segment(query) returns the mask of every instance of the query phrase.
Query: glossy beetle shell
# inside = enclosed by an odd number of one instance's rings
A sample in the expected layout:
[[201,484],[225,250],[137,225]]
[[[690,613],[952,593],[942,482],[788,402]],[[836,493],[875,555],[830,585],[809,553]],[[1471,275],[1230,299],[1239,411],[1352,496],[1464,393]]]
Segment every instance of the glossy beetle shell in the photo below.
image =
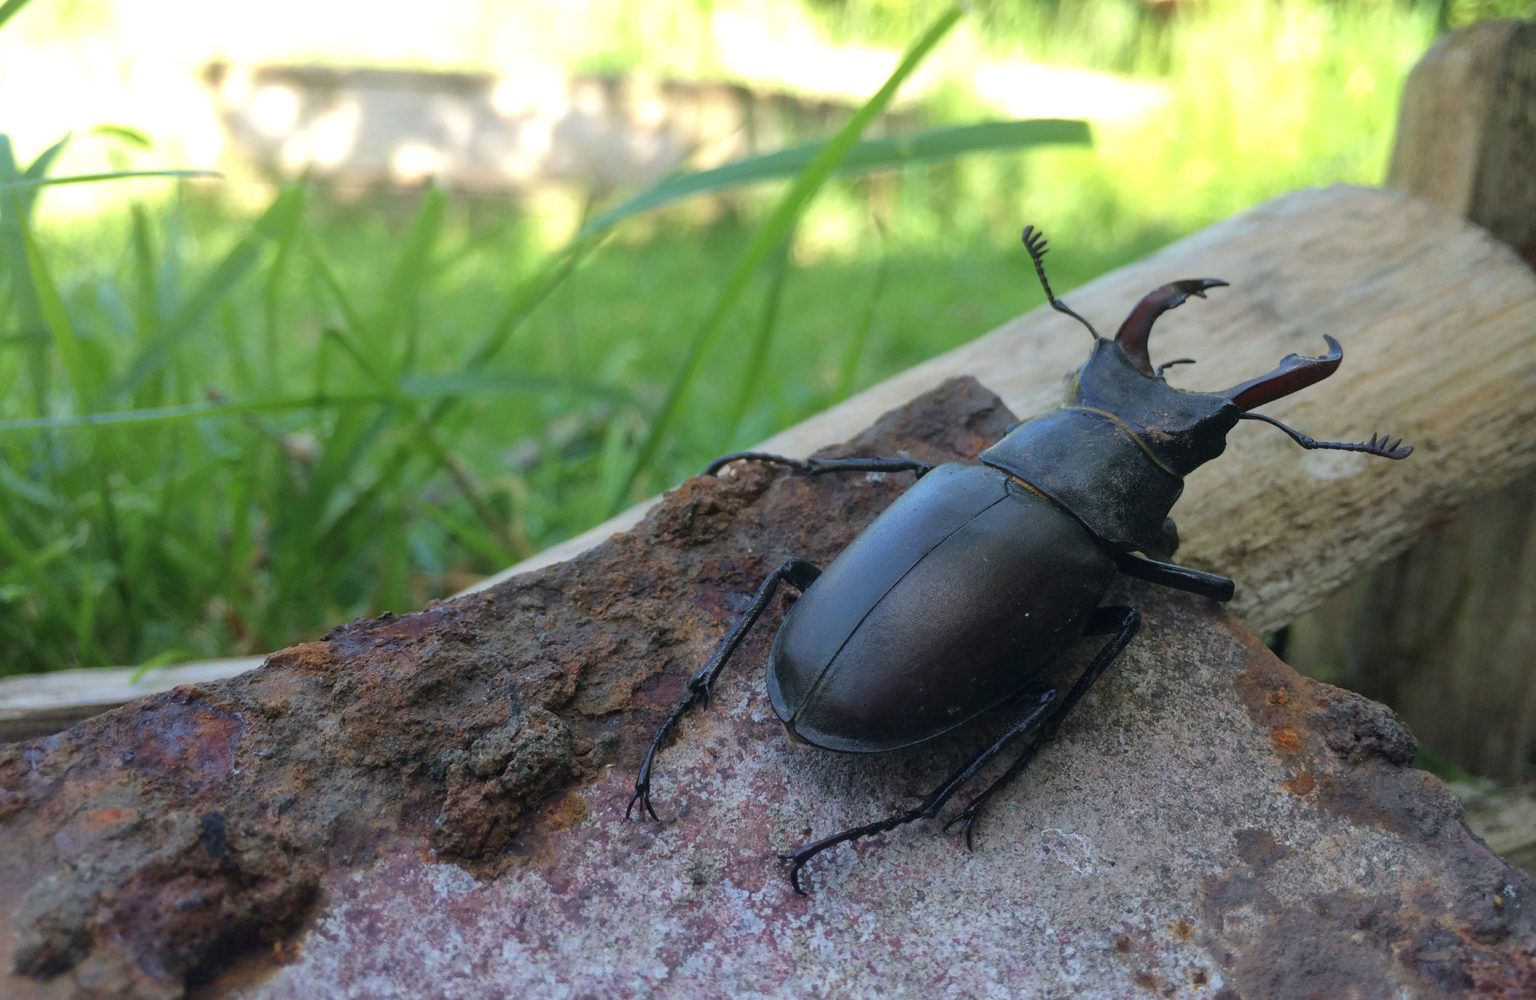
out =
[[794,735],[814,745],[845,752],[880,752],[914,744],[948,731],[1014,695],[1076,639],[1115,573],[1115,563],[1091,534],[1070,515],[999,470],[982,464],[942,465],[915,484],[829,565],[787,614],[768,659],[768,690],[776,713]]

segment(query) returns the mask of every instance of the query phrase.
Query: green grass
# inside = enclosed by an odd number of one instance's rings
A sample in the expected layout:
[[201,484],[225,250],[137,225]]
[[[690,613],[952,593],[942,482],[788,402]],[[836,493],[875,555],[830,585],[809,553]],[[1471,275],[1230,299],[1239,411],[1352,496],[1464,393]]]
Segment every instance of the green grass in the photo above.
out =
[[[1061,291],[1270,195],[1311,183],[1376,182],[1384,171],[1400,77],[1429,40],[1434,14],[1396,5],[1259,4],[1193,13],[1109,61],[1169,86],[1170,106],[1145,120],[1096,130],[1094,149],[998,153],[855,177],[809,177],[807,153],[765,186],[658,208],[561,253],[542,205],[438,194],[347,206],[295,187],[254,216],[221,197],[218,183],[194,182],[88,221],[39,223],[31,209],[49,189],[9,184],[23,169],[0,161],[0,651],[0,673],[260,651],[290,643],[353,616],[413,608],[599,521],[613,506],[671,485],[718,453],[748,444],[885,376],[974,337],[1040,301],[1016,232],[1028,220],[1052,234],[1053,281]],[[954,124],[982,114],[953,93],[933,114]]]

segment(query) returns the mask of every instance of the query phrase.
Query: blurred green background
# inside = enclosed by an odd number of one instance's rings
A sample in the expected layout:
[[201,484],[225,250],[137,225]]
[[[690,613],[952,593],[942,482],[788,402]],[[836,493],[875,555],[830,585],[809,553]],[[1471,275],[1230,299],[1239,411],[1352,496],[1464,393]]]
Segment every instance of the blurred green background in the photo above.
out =
[[[1441,29],[1491,14],[1532,14],[1536,4],[1388,0],[981,2],[952,17],[915,0],[835,0],[531,3],[455,2],[396,15],[362,3],[271,3],[219,13],[174,0],[5,1],[0,14],[0,230],[0,673],[167,661],[273,650],[360,615],[412,609],[506,566],[871,383],[984,332],[1039,303],[1016,233],[1028,221],[1051,234],[1058,292],[1275,194],[1318,183],[1380,183],[1404,75]],[[645,186],[550,184],[487,194],[437,189],[340,191],[322,183],[276,183],[205,153],[181,128],[201,101],[197,75],[209,61],[513,72],[534,57],[567,70],[719,82],[845,104],[832,126],[795,141],[842,140],[790,162],[758,161],[769,180],[749,183],[744,170],[711,175],[716,191],[584,229]],[[881,110],[871,96],[916,46],[891,133],[921,133],[932,147],[853,147],[849,116]],[[966,126],[1016,117],[1087,119],[1092,145],[1031,145],[1027,132],[987,133]],[[48,185],[43,180],[161,168],[226,170],[223,179],[149,178]],[[896,166],[857,173],[836,170],[860,149]],[[662,181],[661,196],[695,181]]]

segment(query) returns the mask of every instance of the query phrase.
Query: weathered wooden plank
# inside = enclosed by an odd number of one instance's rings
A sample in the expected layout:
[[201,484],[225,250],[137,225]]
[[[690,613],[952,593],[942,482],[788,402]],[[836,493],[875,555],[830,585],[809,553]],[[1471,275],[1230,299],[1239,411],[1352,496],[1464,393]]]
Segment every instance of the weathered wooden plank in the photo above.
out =
[[1416,65],[1406,82],[1386,185],[1444,206],[1485,227],[1536,265],[1536,87],[1536,21],[1507,19],[1480,23],[1441,38]]
[[[1199,365],[1172,369],[1171,380],[1188,388],[1222,388],[1269,369],[1285,352],[1320,352],[1324,332],[1343,341],[1346,360],[1333,379],[1265,410],[1321,438],[1359,438],[1379,429],[1403,435],[1420,450],[1404,464],[1336,453],[1302,453],[1274,430],[1253,426],[1234,430],[1228,455],[1191,476],[1186,497],[1174,511],[1186,541],[1181,558],[1234,575],[1240,586],[1236,609],[1250,627],[1263,632],[1292,620],[1359,572],[1386,559],[1465,502],[1536,467],[1536,439],[1525,431],[1536,412],[1536,279],[1507,248],[1443,210],[1400,194],[1364,188],[1337,187],[1289,194],[1196,234],[1069,294],[1072,305],[1110,331],[1142,293],[1174,277],[1217,276],[1234,283],[1163,317],[1151,343],[1154,358],[1196,357]],[[881,413],[955,375],[973,374],[1025,417],[1057,404],[1064,374],[1085,358],[1088,338],[1073,322],[1044,306],[971,343],[886,381],[760,445],[799,456],[846,437]],[[643,505],[485,581],[478,590],[522,572],[569,558],[639,520]],[[1071,233],[1051,234],[1056,254],[1071,254]],[[1039,293],[1025,284],[1020,301]]]
[[146,671],[137,678],[138,668],[88,668],[0,679],[0,744],[47,735],[133,700],[162,692],[180,684],[209,682],[233,676],[259,666],[264,657],[237,657],[178,664]]
[[[1264,410],[1318,437],[1355,440],[1381,429],[1405,436],[1419,451],[1404,464],[1330,452],[1303,453],[1272,429],[1251,425],[1232,432],[1228,454],[1194,474],[1174,515],[1185,540],[1180,559],[1232,574],[1240,586],[1235,611],[1260,633],[1287,623],[1357,574],[1393,555],[1464,503],[1536,467],[1536,439],[1528,433],[1536,405],[1536,278],[1508,248],[1443,209],[1394,192],[1344,186],[1291,193],[1196,234],[1067,295],[1069,303],[1110,332],[1142,293],[1173,278],[1215,276],[1233,284],[1160,319],[1151,347],[1154,358],[1195,357],[1199,365],[1172,369],[1170,381],[1188,388],[1220,389],[1270,369],[1284,353],[1320,353],[1325,332],[1344,343],[1345,361],[1332,379]],[[1083,361],[1088,339],[1075,322],[1042,307],[990,334],[907,371],[767,440],[761,448],[801,456],[847,435],[885,410],[955,375],[974,375],[1024,418],[1058,404],[1064,374]],[[487,581],[567,558],[640,517],[638,508]],[[1071,254],[1071,233],[1052,233],[1055,254]]]
[[1467,824],[1487,845],[1491,851],[1530,874],[1536,874],[1536,785],[1527,785],[1504,789],[1493,789],[1452,785],[1452,789],[1464,805]]
[[[1292,627],[1286,647],[1288,659],[1306,671],[1324,674],[1393,705],[1428,746],[1467,770],[1509,782],[1529,776],[1536,738],[1536,475],[1528,475],[1477,500],[1412,549],[1352,584]],[[1405,91],[1388,185],[1434,202],[1485,227],[1536,265],[1536,20],[1484,22],[1441,39],[1412,71]],[[1501,369],[1507,360],[1476,345],[1482,364]]]

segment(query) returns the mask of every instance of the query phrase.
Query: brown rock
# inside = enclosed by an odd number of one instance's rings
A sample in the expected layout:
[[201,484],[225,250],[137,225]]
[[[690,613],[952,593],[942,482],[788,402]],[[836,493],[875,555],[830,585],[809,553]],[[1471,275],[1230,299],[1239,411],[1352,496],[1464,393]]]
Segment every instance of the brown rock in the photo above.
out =
[[[706,712],[689,717],[661,762],[655,790],[664,825],[622,820],[632,770],[655,726],[765,573],[792,553],[824,563],[911,480],[908,476],[803,478],[741,466],[728,476],[684,483],[639,527],[580,557],[420,613],[351,624],[228,682],[184,687],[0,754],[0,950],[6,995],[178,995],[190,987],[254,996],[381,995],[832,994],[1354,996],[1527,994],[1536,986],[1535,886],[1468,835],[1455,802],[1437,780],[1407,767],[1413,741],[1380,706],[1299,677],[1211,603],[1130,583],[1111,596],[1144,610],[1144,630],[1029,772],[984,814],[975,854],[922,824],[819,856],[807,874],[814,896],[793,896],[772,853],[909,803],[987,736],[987,723],[957,740],[881,757],[848,757],[787,745],[761,691],[761,666],[782,599],[749,638]],[[974,454],[1012,418],[975,382],[956,380],[885,418],[840,453],[909,453],[928,459]]]

